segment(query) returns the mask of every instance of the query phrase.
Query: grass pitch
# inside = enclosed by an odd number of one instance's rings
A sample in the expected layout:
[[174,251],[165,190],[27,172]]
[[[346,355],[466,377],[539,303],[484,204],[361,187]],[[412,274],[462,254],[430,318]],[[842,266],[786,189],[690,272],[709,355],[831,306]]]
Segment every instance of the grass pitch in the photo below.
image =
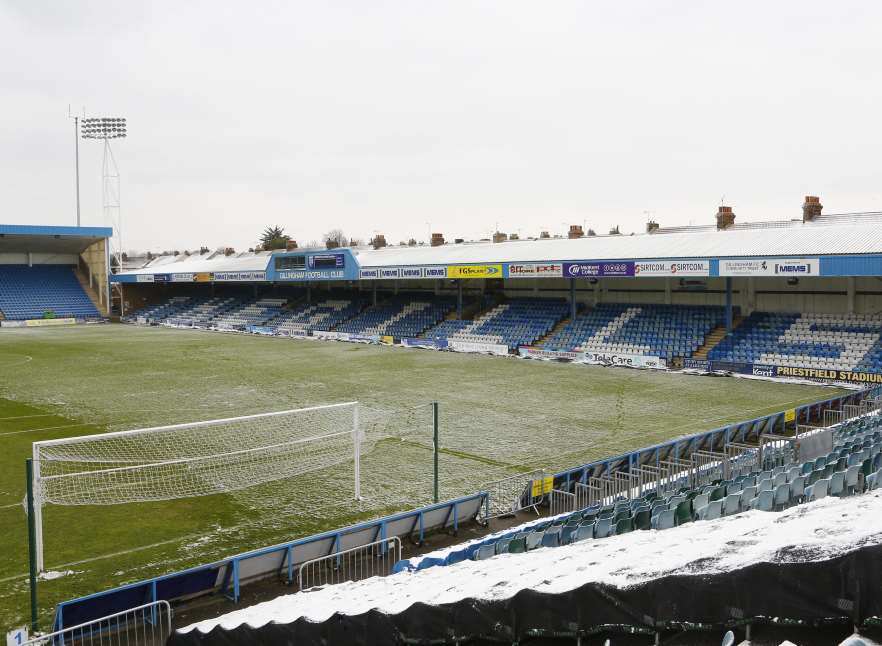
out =
[[[0,334],[0,627],[24,623],[27,616],[27,528],[21,502],[24,495],[24,462],[33,441],[356,400],[369,408],[387,412],[393,423],[419,429],[408,441],[382,440],[362,459],[363,503],[352,502],[352,464],[226,495],[163,502],[101,507],[47,507],[45,513],[46,568],[66,575],[40,584],[43,625],[58,601],[427,502],[431,496],[429,401],[438,400],[441,408],[441,485],[444,498],[474,492],[482,483],[517,472],[542,467],[559,469],[835,395],[832,388],[498,358],[408,349],[114,325],[58,329],[10,329]],[[419,406],[407,414],[393,411]]]

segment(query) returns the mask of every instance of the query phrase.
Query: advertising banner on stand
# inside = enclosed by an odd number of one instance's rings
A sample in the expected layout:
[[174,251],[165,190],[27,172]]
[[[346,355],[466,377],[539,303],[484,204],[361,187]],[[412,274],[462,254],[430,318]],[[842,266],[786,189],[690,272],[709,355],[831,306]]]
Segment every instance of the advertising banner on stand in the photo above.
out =
[[710,275],[710,260],[696,260],[694,261],[668,261],[636,262],[634,272],[635,277],[706,277]]
[[778,258],[758,258],[756,259],[726,260],[719,260],[719,276],[784,276],[788,277],[811,276],[820,276],[819,258],[800,259]]
[[630,261],[622,261],[624,262],[590,263],[563,263],[563,276],[572,278],[613,277],[633,277],[635,274],[635,263]]
[[438,339],[416,338],[405,337],[401,339],[401,344],[406,347],[410,347],[439,350],[444,350],[448,348],[448,343],[446,339]]
[[499,344],[477,342],[449,341],[447,346],[452,350],[457,352],[478,353],[486,353],[503,356],[508,354],[508,346]]

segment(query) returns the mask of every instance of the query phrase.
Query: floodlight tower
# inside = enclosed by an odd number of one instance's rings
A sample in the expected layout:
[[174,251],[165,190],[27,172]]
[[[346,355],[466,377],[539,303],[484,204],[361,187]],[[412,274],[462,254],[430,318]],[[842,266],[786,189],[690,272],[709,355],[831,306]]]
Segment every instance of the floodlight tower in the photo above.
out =
[[103,214],[105,223],[110,223],[117,240],[113,254],[117,262],[117,271],[121,270],[123,245],[121,227],[120,196],[120,175],[111,146],[111,140],[125,138],[127,134],[126,118],[116,117],[103,117],[101,118],[82,118],[81,123],[81,135],[83,139],[103,140],[104,145],[102,169],[102,192]]

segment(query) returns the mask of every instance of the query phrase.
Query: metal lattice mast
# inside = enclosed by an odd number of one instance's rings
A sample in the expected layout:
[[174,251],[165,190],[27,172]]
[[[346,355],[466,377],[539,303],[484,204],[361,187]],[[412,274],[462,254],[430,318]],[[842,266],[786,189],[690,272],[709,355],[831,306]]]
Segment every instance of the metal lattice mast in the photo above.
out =
[[81,135],[83,139],[94,139],[103,140],[104,145],[102,167],[102,206],[104,222],[112,227],[115,241],[112,254],[116,261],[117,268],[122,268],[122,255],[123,249],[120,188],[120,174],[111,145],[111,140],[125,138],[127,134],[127,124],[125,118],[117,117],[104,117],[100,118],[86,118],[82,120]]

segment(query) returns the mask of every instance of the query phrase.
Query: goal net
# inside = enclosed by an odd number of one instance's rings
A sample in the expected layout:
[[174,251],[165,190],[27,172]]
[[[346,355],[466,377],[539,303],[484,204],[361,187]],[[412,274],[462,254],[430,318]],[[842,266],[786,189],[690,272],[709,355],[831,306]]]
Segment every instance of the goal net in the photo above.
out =
[[323,469],[350,461],[354,462],[356,499],[360,496],[360,454],[383,436],[387,429],[380,419],[369,424],[368,432],[360,428],[358,403],[350,402],[339,404],[231,418],[37,442],[33,443],[35,519],[36,523],[38,568],[43,571],[42,506],[46,504],[67,505],[103,505],[164,500],[226,493]]

